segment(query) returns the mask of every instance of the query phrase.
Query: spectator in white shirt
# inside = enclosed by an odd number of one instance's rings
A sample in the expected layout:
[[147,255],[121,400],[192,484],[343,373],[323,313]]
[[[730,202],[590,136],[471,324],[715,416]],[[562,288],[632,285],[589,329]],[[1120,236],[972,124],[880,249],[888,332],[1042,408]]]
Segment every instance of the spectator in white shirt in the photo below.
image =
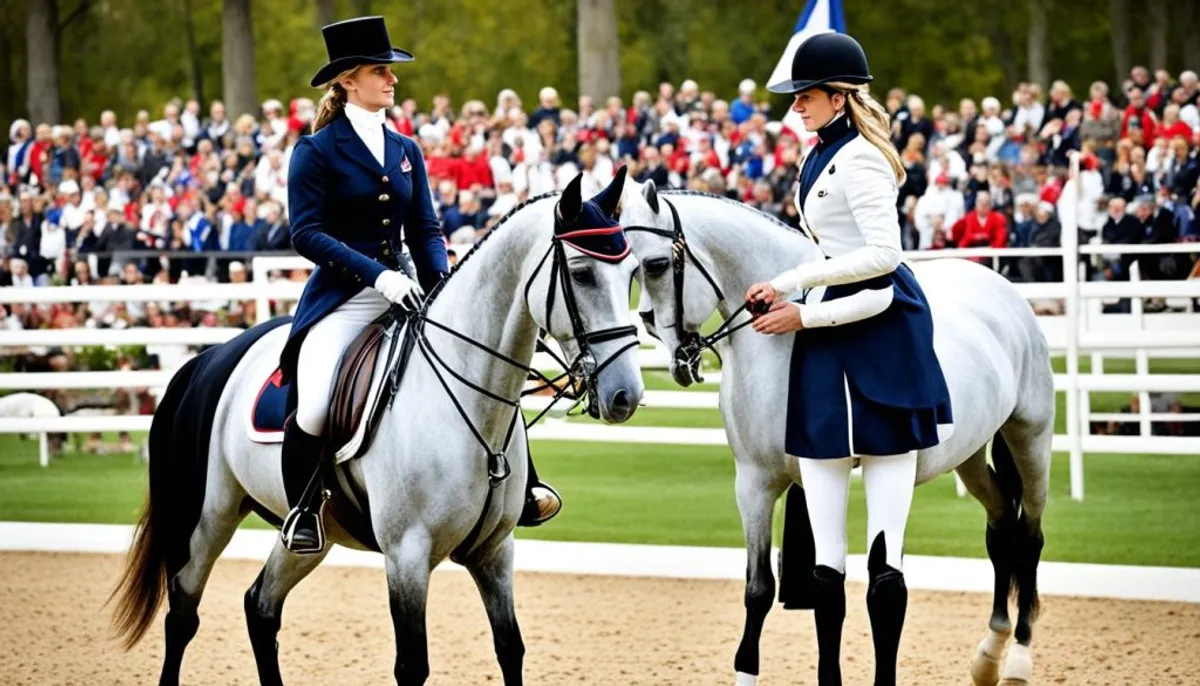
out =
[[968,174],[967,165],[954,146],[950,146],[943,140],[934,143],[931,149],[928,165],[928,176],[935,179],[943,174],[947,175],[951,184],[956,184],[966,179]]
[[951,186],[951,179],[947,173],[943,172],[935,177],[935,183],[929,187],[917,202],[914,212],[914,224],[918,233],[918,242],[917,249],[922,250],[930,249],[934,236],[934,217],[942,217],[942,227],[951,227],[965,214],[963,194]]
[[45,220],[42,224],[41,238],[39,248],[39,254],[43,259],[52,264],[57,264],[58,260],[65,254],[67,246],[66,239],[66,233],[60,225]]
[[31,288],[35,286],[34,278],[29,274],[28,264],[23,258],[13,257],[9,261],[9,270],[11,275],[13,287],[24,288]]
[[99,123],[103,131],[103,141],[105,146],[114,150],[120,146],[121,142],[121,133],[117,126],[117,119],[115,113],[111,110],[106,110],[101,113]]
[[1001,107],[998,99],[989,96],[983,99],[981,105],[982,113],[980,117],[979,125],[983,126],[987,132],[989,137],[995,137],[1004,133],[1006,126],[1000,116]]

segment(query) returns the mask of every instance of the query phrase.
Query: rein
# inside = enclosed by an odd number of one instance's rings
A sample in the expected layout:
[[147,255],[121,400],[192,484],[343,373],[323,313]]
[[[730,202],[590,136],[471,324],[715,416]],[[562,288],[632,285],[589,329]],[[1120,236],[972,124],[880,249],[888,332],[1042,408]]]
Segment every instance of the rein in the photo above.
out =
[[767,310],[758,303],[743,303],[711,334],[702,337],[698,332],[689,332],[684,330],[684,279],[686,263],[689,259],[711,287],[720,302],[726,302],[725,295],[708,271],[691,250],[686,240],[679,215],[674,205],[667,198],[661,198],[672,214],[673,230],[667,230],[651,226],[630,226],[625,228],[625,232],[642,232],[672,239],[672,266],[674,286],[675,318],[673,325],[681,342],[673,354],[675,362],[687,366],[696,380],[703,381],[699,374],[701,354],[704,350],[712,350],[720,357],[714,347],[717,343],[753,322],[753,318],[734,324],[735,319],[743,312],[762,314]]
[[[599,416],[595,387],[597,376],[624,352],[638,345],[636,329],[633,325],[593,331],[585,330],[566,265],[565,242],[608,229],[586,229],[579,231],[557,233],[523,289],[526,302],[533,282],[552,254],[550,284],[546,307],[546,321],[548,326],[558,286],[562,291],[572,328],[572,337],[579,342],[580,353],[570,365],[565,364],[539,337],[538,346],[549,353],[566,371],[552,379],[543,373],[428,317],[427,308],[447,281],[440,281],[417,311],[409,311],[397,306],[392,306],[392,315],[397,324],[406,325],[417,346],[477,442],[487,452],[489,485],[494,489],[512,473],[507,455],[520,411],[520,398],[553,386],[559,389],[548,406],[523,427],[527,430],[542,418],[569,391],[578,402],[586,395],[589,400],[588,412],[594,417]],[[509,399],[467,379],[445,362],[428,340],[426,325],[447,333],[500,361],[527,374],[527,379],[541,381],[539,387],[522,391],[516,399]],[[500,450],[493,448],[470,417],[447,381],[443,371],[475,392],[514,409]],[[634,339],[597,365],[592,346],[628,336]],[[582,250],[591,257],[617,263],[629,253],[627,248],[620,256],[609,256]],[[398,383],[392,382],[389,403],[394,401]],[[559,381],[568,378],[569,383],[559,387]],[[394,380],[400,366],[392,370]]]

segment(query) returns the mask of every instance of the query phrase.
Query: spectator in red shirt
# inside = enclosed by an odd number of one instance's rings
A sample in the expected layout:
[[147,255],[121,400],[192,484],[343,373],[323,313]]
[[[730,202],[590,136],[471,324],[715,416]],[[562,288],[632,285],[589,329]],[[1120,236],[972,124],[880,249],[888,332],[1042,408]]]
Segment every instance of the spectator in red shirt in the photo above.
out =
[[435,144],[432,149],[426,156],[426,164],[430,181],[435,182],[447,179],[458,182],[458,172],[457,168],[461,162],[456,158],[451,156],[449,144],[443,141]]
[[45,183],[44,178],[48,167],[53,145],[52,128],[49,124],[42,123],[37,125],[35,132],[35,139],[30,149],[30,172],[38,178],[39,185]]
[[1185,122],[1179,119],[1180,107],[1178,104],[1172,102],[1165,107],[1163,114],[1163,119],[1156,129],[1156,137],[1161,137],[1169,140],[1177,136],[1181,136],[1188,140],[1192,135],[1193,131],[1191,126]]
[[[951,230],[951,240],[958,247],[988,247],[1001,248],[1007,246],[1008,222],[1003,214],[992,209],[990,193],[986,191],[980,191],[976,194],[975,209],[956,222]],[[980,259],[979,261],[991,264],[991,260]]]
[[1131,134],[1140,132],[1142,146],[1148,149],[1152,147],[1157,127],[1157,120],[1152,110],[1146,105],[1143,90],[1135,86],[1126,91],[1129,103],[1122,116],[1120,138],[1131,137]]

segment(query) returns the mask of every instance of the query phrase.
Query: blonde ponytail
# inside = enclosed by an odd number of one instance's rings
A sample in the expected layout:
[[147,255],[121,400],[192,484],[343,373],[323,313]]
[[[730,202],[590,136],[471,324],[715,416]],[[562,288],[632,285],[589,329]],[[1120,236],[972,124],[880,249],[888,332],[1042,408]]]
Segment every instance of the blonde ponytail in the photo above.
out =
[[318,102],[311,130],[315,133],[333,121],[343,109],[347,99],[346,91],[336,80],[329,85],[328,89]]
[[347,93],[341,84],[341,80],[350,77],[364,65],[358,65],[342,72],[325,84],[326,92],[321,98],[316,107],[316,112],[313,119],[312,132],[315,133],[332,122],[342,111],[347,101]]
[[885,109],[867,93],[866,85],[858,85],[841,82],[829,83],[829,87],[845,93],[848,115],[860,133],[864,137],[882,153],[894,172],[898,186],[902,185],[906,178],[906,171],[899,154],[890,138],[890,119]]

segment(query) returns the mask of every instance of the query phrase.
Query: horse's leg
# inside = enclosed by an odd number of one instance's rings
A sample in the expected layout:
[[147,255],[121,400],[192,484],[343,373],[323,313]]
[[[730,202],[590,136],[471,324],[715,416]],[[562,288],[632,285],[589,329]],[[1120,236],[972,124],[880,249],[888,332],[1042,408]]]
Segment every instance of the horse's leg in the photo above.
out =
[[993,609],[989,622],[989,634],[979,644],[970,666],[970,672],[975,686],[996,686],[1000,678],[1000,668],[1012,630],[1008,602],[1013,572],[1013,542],[1017,517],[1015,506],[1004,497],[995,473],[987,463],[986,444],[956,469],[968,492],[982,504],[987,514],[985,541],[988,554],[994,569]]
[[754,686],[759,672],[759,644],[764,622],[774,600],[775,581],[770,562],[773,514],[775,503],[783,489],[780,477],[755,466],[738,463],[735,487],[737,502],[746,541],[747,559],[747,572],[745,592],[746,616],[743,635],[735,656],[736,682],[738,686]]
[[169,581],[167,594],[169,607],[165,620],[165,650],[160,682],[161,686],[178,684],[184,652],[197,631],[199,623],[197,608],[214,562],[228,543],[245,513],[239,508],[245,494],[226,470],[221,478],[214,479],[207,491],[200,518],[189,539],[189,560]]
[[428,534],[423,531],[411,530],[406,532],[396,545],[385,549],[388,590],[397,651],[394,673],[398,686],[419,686],[425,683],[430,673],[425,619],[429,580],[431,571],[430,554],[431,543]]
[[[1034,422],[1014,421],[1002,428],[1004,441],[996,440],[997,444],[1007,444],[1010,453],[1007,458],[1018,475],[1022,488],[1019,494],[1021,513],[1016,526],[1013,560],[1013,576],[1017,599],[1018,615],[1014,633],[1015,643],[1009,651],[1001,675],[1003,685],[1022,686],[1031,682],[1033,667],[1031,648],[1032,628],[1039,612],[1039,599],[1037,589],[1037,571],[1044,542],[1041,524],[1047,497],[1053,430],[1052,419]],[[993,460],[997,460],[997,451],[993,448]]]
[[505,686],[521,686],[523,679],[522,669],[525,650],[515,613],[513,594],[513,564],[514,542],[510,535],[489,557],[471,564],[468,568],[480,592],[492,628],[495,650],[501,669]]
[[270,686],[283,684],[279,665],[277,636],[281,625],[282,606],[289,592],[323,560],[329,549],[329,545],[318,554],[297,555],[288,550],[277,537],[273,550],[256,580],[244,595],[244,607],[248,631],[256,663],[260,684]]

